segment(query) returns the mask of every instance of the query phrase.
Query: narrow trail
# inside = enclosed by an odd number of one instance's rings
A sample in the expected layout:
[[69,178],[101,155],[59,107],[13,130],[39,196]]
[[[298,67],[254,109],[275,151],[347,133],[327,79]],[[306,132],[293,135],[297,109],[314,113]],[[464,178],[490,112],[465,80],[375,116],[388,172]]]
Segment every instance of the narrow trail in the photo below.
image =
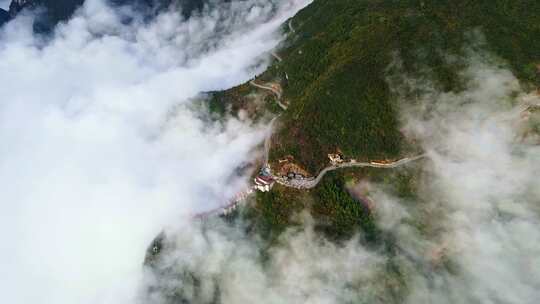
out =
[[333,165],[329,166],[325,168],[319,173],[317,177],[313,178],[295,179],[287,179],[277,176],[273,176],[277,183],[287,187],[298,189],[311,189],[317,186],[319,183],[327,173],[333,171],[346,168],[361,167],[368,167],[388,169],[395,168],[399,167],[426,157],[427,157],[426,153],[414,157],[404,158],[394,162],[386,164],[373,162],[368,163],[364,162],[351,162]]

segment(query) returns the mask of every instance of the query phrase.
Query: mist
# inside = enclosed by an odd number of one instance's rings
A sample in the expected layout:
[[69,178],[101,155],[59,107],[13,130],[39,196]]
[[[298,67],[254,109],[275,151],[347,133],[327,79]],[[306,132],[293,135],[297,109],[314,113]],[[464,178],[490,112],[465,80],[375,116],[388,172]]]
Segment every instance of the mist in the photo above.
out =
[[[417,79],[409,75],[400,75],[401,81],[393,82],[395,93],[402,97],[404,131],[420,141],[429,158],[419,179],[419,201],[413,202],[400,201],[381,192],[374,200],[379,201],[381,220],[389,231],[395,234],[400,247],[424,266],[404,263],[410,288],[408,303],[535,303],[540,297],[540,250],[539,185],[538,181],[540,148],[534,134],[528,134],[534,123],[531,107],[540,105],[540,98],[536,92],[528,92],[512,73],[504,61],[491,54],[482,47],[474,51],[466,49],[465,68],[459,75],[466,87],[461,92],[445,92],[439,89],[434,81]],[[413,101],[407,98],[409,92],[420,92]]]
[[[227,88],[248,80],[263,70],[270,60],[268,54],[282,39],[277,27],[310,1],[235,1],[231,4],[214,6],[187,20],[175,11],[166,12],[146,23],[129,9],[115,10],[102,1],[88,1],[68,22],[59,24],[51,37],[35,36],[32,29],[32,14],[23,14],[0,29],[0,139],[0,180],[3,190],[0,199],[2,279],[0,292],[5,303],[132,303],[137,300],[143,279],[142,265],[147,246],[164,227],[177,224],[197,212],[215,208],[247,183],[246,177],[234,175],[234,170],[252,160],[266,130],[263,126],[231,118],[222,123],[207,125],[189,103],[202,92]],[[134,21],[125,24],[126,15]]]
[[414,199],[397,198],[388,184],[362,181],[369,184],[369,196],[377,226],[382,231],[384,246],[368,246],[362,241],[362,232],[343,243],[334,243],[315,231],[313,219],[303,214],[302,225],[289,228],[270,247],[256,235],[245,233],[250,228],[241,221],[233,225],[217,221],[178,229],[171,234],[159,259],[148,268],[153,275],[151,299],[159,303],[189,302],[196,303],[413,303],[536,303],[540,296],[540,224],[539,211],[540,195],[537,178],[540,168],[538,139],[530,130],[537,121],[529,106],[540,105],[540,97],[518,81],[504,61],[481,48],[476,51],[466,50],[463,58],[447,60],[463,60],[459,78],[465,85],[461,91],[443,91],[432,78],[409,75],[401,70],[398,57],[389,71],[388,82],[400,104],[400,115],[404,133],[419,144],[429,157],[419,163],[410,165],[421,172],[414,176],[417,187]]
[[[368,248],[362,241],[362,233],[338,245],[316,232],[310,215],[300,214],[304,226],[288,228],[271,247],[257,234],[248,234],[249,222],[227,223],[217,218],[202,222],[189,220],[191,214],[216,208],[248,183],[246,176],[236,176],[235,169],[252,161],[267,130],[263,125],[230,117],[223,122],[211,123],[201,120],[201,110],[190,105],[202,92],[224,89],[246,81],[267,68],[270,52],[283,39],[277,30],[282,23],[311,1],[241,1],[209,7],[185,21],[178,12],[164,12],[149,23],[128,8],[114,10],[98,0],[88,2],[68,22],[59,24],[51,37],[34,36],[31,15],[21,15],[0,30],[0,139],[0,181],[4,188],[0,195],[2,300],[7,303],[163,303],[180,299],[198,303],[534,303],[540,298],[540,183],[540,148],[537,134],[538,116],[528,108],[540,104],[540,97],[518,81],[504,61],[485,50],[467,50],[463,59],[465,67],[458,76],[465,86],[459,91],[444,91],[431,78],[408,75],[400,69],[398,57],[389,70],[388,82],[399,105],[403,133],[416,141],[428,157],[419,164],[415,199],[398,198],[385,184],[365,181],[377,226],[392,243]],[[147,247],[164,228],[169,233],[159,260],[143,267]]]
[[304,213],[304,226],[287,229],[270,249],[258,235],[245,233],[246,223],[241,221],[234,225],[227,224],[220,220],[192,224],[170,232],[161,251],[158,259],[148,264],[150,291],[147,296],[148,301],[154,303],[176,303],[180,302],[197,303],[282,303],[349,303],[361,299],[376,300],[379,281],[384,273],[386,259],[365,248],[355,239],[340,245],[331,242],[315,231],[312,219]]

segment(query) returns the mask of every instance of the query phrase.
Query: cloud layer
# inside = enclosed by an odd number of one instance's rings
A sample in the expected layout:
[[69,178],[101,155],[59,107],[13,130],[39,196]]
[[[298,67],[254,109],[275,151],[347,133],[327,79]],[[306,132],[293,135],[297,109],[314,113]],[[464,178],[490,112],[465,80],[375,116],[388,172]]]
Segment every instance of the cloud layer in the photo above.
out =
[[152,266],[151,271],[157,274],[154,281],[149,284],[154,292],[150,292],[149,299],[158,303],[176,303],[184,301],[191,303],[276,303],[349,303],[365,298],[377,288],[377,276],[383,273],[385,259],[364,248],[355,240],[342,247],[330,242],[314,232],[311,225],[287,231],[271,249],[266,251],[264,243],[256,236],[245,236],[243,226],[229,226],[219,222],[191,225],[178,230],[174,235],[170,235],[158,262]]
[[[235,1],[231,4],[208,8],[201,14],[185,21],[175,12],[164,13],[150,23],[139,23],[135,12],[113,10],[101,1],[87,1],[69,22],[58,26],[52,39],[46,41],[32,34],[31,15],[20,16],[0,30],[0,95],[2,99],[0,106],[0,182],[4,189],[0,197],[2,280],[0,291],[5,302],[16,303],[132,303],[142,276],[141,267],[147,245],[163,227],[181,219],[183,215],[215,207],[242,186],[244,179],[233,174],[235,168],[250,160],[252,150],[261,141],[264,129],[231,118],[221,125],[205,125],[189,107],[189,100],[204,91],[226,88],[247,80],[265,67],[268,51],[281,40],[276,33],[278,26],[309,1]],[[136,17],[130,25],[122,22],[125,16]]]
[[[128,10],[114,11],[100,1],[90,1],[67,23],[59,25],[51,41],[32,35],[31,16],[21,16],[0,30],[0,139],[0,180],[3,190],[0,197],[2,280],[0,292],[5,303],[160,303],[178,297],[200,303],[300,303],[535,303],[540,297],[540,188],[536,178],[540,172],[539,146],[523,137],[530,120],[523,104],[540,104],[538,96],[523,93],[516,78],[497,59],[471,52],[461,77],[466,85],[462,92],[440,92],[432,82],[402,75],[400,84],[390,83],[401,100],[404,131],[418,140],[429,156],[418,179],[418,199],[411,202],[394,197],[383,185],[369,185],[379,227],[393,240],[392,251],[364,247],[356,238],[338,246],[316,235],[310,222],[286,232],[270,250],[257,236],[245,234],[245,226],[212,221],[202,224],[183,221],[188,214],[216,207],[245,183],[233,170],[250,160],[265,131],[249,122],[230,119],[221,124],[206,124],[188,103],[201,92],[226,88],[247,80],[266,67],[267,53],[281,41],[275,32],[282,22],[310,1],[251,1],[215,6],[186,21],[174,12],[164,13],[150,23],[139,22],[137,14]],[[173,226],[165,253],[154,270],[170,270],[164,277],[140,268],[149,242],[166,226]],[[414,101],[408,100],[411,89],[419,92]],[[135,18],[133,24],[122,23],[126,16]]]
[[501,61],[489,55],[470,52],[461,78],[466,82],[466,89],[460,93],[438,91],[433,83],[409,81],[413,90],[421,91],[414,106],[405,110],[406,131],[419,139],[430,156],[430,161],[421,180],[420,202],[405,203],[383,196],[379,197],[380,206],[387,206],[379,212],[393,224],[386,227],[396,234],[399,246],[422,262],[428,268],[420,269],[414,265],[409,265],[410,303],[535,303],[540,297],[540,245],[540,230],[538,182],[540,147],[522,140],[519,126],[524,124],[528,105],[540,103],[540,97],[522,91],[518,81]]
[[[311,222],[307,218],[305,227],[290,228],[270,249],[255,236],[245,234],[243,224],[233,227],[219,222],[197,227],[185,227],[172,234],[158,263],[151,268],[158,274],[150,286],[158,286],[150,298],[158,302],[173,303],[182,299],[193,303],[345,303],[535,303],[540,297],[540,228],[539,211],[540,195],[537,178],[540,168],[540,146],[522,139],[521,130],[528,116],[523,114],[528,104],[540,104],[540,97],[522,91],[520,84],[504,64],[488,55],[470,52],[461,75],[466,87],[460,92],[441,92],[433,82],[402,74],[401,82],[390,81],[396,95],[401,99],[404,131],[418,140],[430,158],[421,164],[421,174],[416,176],[417,198],[411,201],[395,197],[386,185],[370,184],[370,196],[378,225],[384,236],[385,246],[366,247],[356,238],[339,245],[328,242],[313,231]],[[410,91],[419,92],[414,99],[409,101]]]

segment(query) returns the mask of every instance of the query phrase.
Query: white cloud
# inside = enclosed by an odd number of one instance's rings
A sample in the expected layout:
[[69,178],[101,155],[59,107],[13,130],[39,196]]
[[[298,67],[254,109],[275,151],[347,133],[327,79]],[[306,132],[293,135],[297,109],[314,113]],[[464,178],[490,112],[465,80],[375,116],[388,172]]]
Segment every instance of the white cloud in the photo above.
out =
[[[364,247],[356,237],[343,244],[330,243],[315,232],[309,219],[305,220],[305,227],[294,227],[285,232],[270,248],[240,223],[233,227],[221,222],[208,222],[202,227],[185,226],[170,232],[164,248],[150,270],[159,273],[151,285],[158,289],[150,298],[158,303],[178,303],[183,299],[190,303],[226,303],[474,303],[535,303],[540,296],[540,246],[539,193],[536,177],[540,171],[539,147],[520,140],[516,125],[524,119],[520,112],[524,107],[514,104],[525,100],[540,104],[539,96],[524,96],[516,79],[511,72],[476,54],[472,54],[462,78],[468,80],[464,92],[440,92],[427,80],[406,79],[406,83],[421,87],[424,94],[417,96],[416,105],[403,111],[406,132],[416,137],[429,155],[414,183],[419,185],[417,200],[403,201],[389,193],[387,185],[370,185],[370,195],[378,226],[382,231],[379,246]],[[404,88],[396,87],[396,92]]]
[[[354,239],[344,245],[337,245],[326,240],[313,230],[312,224],[302,228],[289,230],[281,236],[279,242],[263,254],[265,244],[255,236],[246,236],[243,231],[246,227],[240,226],[231,227],[219,222],[196,226],[183,227],[174,234],[170,234],[165,248],[173,248],[162,251],[159,262],[152,267],[159,272],[157,284],[150,286],[160,286],[156,293],[150,293],[150,298],[157,303],[176,303],[185,300],[189,303],[213,303],[217,297],[220,303],[228,304],[237,303],[348,303],[368,298],[374,301],[375,290],[380,282],[377,276],[383,274],[385,259],[364,248]],[[197,280],[195,284],[189,274],[193,274]]]
[[[417,136],[430,156],[430,162],[422,179],[418,182],[423,185],[420,194],[422,201],[406,204],[409,213],[403,213],[401,221],[391,218],[398,225],[388,228],[395,233],[400,246],[427,265],[425,270],[410,265],[407,279],[411,286],[410,303],[536,303],[539,298],[540,274],[540,227],[538,185],[537,176],[540,171],[539,146],[522,141],[517,126],[523,123],[524,100],[540,105],[540,97],[522,93],[517,79],[507,70],[488,56],[472,53],[462,76],[468,88],[462,92],[438,92],[431,83],[409,81],[426,93],[418,97],[416,106],[405,111],[406,131]],[[391,198],[379,196],[385,202],[382,206],[405,205]],[[385,218],[393,208],[386,207],[378,210]]]
[[[322,239],[310,227],[287,231],[265,257],[260,256],[261,240],[218,222],[210,230],[188,225],[181,220],[188,213],[215,207],[242,186],[243,178],[231,178],[234,168],[250,158],[252,149],[262,140],[263,128],[230,118],[224,125],[205,125],[188,106],[190,98],[203,91],[225,88],[246,80],[265,67],[264,55],[281,39],[273,33],[284,20],[309,1],[282,1],[275,16],[270,2],[252,0],[210,10],[186,22],[174,14],[162,14],[152,24],[121,24],[116,14],[99,1],[91,1],[69,22],[58,27],[54,40],[44,41],[31,35],[30,16],[23,16],[6,26],[0,35],[0,139],[0,182],[3,187],[0,198],[2,280],[0,292],[5,303],[129,303],[139,295],[138,285],[150,279],[140,271],[147,245],[165,225],[176,226],[171,240],[181,245],[168,253],[161,267],[193,271],[203,278],[196,299],[210,303],[216,284],[220,286],[222,303],[283,303],[390,302],[395,289],[411,303],[534,303],[540,296],[540,234],[538,177],[540,160],[538,147],[520,139],[524,119],[514,102],[524,98],[513,74],[475,53],[462,77],[468,80],[465,92],[439,92],[429,83],[408,79],[406,83],[423,87],[416,107],[404,110],[407,133],[417,137],[431,157],[420,180],[420,202],[402,202],[380,189],[372,195],[381,229],[394,236],[397,245],[394,256],[364,248],[354,240],[339,246]],[[175,277],[164,282],[168,290],[182,290],[193,298],[192,285]],[[398,268],[400,275],[388,271],[389,266]],[[539,102],[538,97],[527,96],[529,102]]]
[[[187,21],[182,20],[174,13],[163,14],[150,24],[122,24],[114,11],[97,0],[88,2],[68,23],[58,26],[54,39],[45,42],[31,34],[31,16],[21,16],[3,28],[0,34],[0,95],[3,99],[0,103],[0,183],[3,189],[0,198],[2,281],[0,288],[3,301],[13,303],[130,303],[141,278],[140,269],[147,245],[163,226],[181,219],[187,213],[214,207],[240,187],[242,179],[229,180],[234,168],[250,158],[249,152],[260,142],[263,131],[231,118],[224,126],[205,126],[185,104],[200,92],[225,88],[247,80],[265,66],[261,56],[277,45],[280,37],[274,33],[280,24],[310,1],[291,0],[278,2],[245,1],[205,11],[203,15]],[[274,13],[269,7],[278,7]]]

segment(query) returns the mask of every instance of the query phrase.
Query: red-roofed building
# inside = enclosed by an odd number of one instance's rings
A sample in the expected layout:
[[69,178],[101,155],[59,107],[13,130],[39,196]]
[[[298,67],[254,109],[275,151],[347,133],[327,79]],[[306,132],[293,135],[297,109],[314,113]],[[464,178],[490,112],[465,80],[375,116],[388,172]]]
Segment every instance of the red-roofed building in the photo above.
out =
[[274,180],[273,178],[269,176],[265,176],[259,175],[254,180],[257,190],[264,192],[268,192],[273,185],[274,184]]

